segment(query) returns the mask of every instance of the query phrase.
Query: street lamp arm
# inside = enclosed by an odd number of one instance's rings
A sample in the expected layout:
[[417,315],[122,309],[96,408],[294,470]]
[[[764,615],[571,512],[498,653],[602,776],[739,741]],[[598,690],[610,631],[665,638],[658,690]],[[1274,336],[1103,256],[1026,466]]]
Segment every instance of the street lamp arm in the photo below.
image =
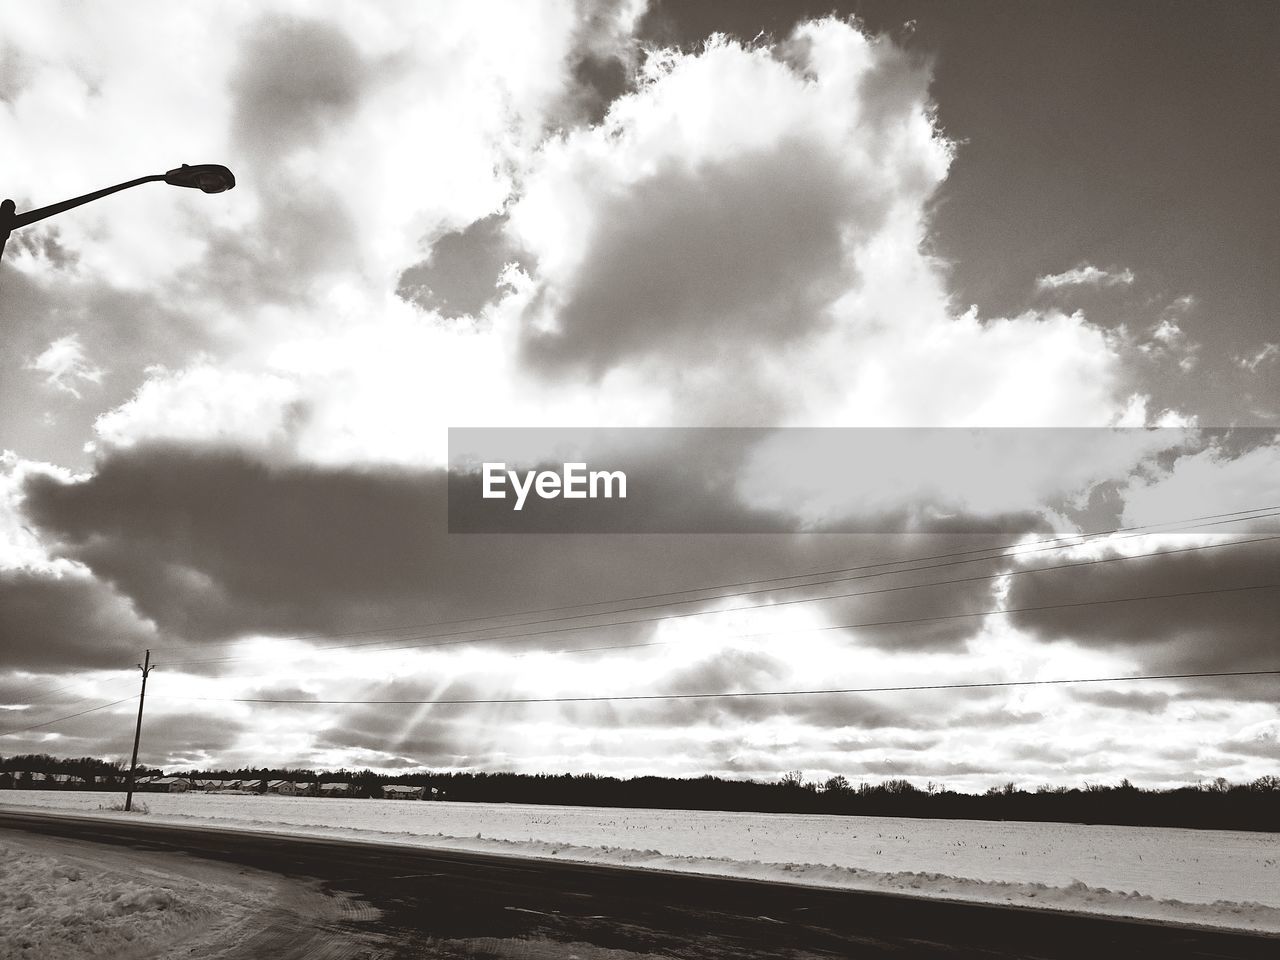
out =
[[148,182],[164,182],[174,186],[197,189],[206,194],[222,193],[235,187],[235,177],[227,167],[219,164],[182,165],[165,173],[146,176],[112,186],[78,197],[18,214],[13,201],[7,198],[0,203],[0,257],[12,231],[111,194]]
[[150,175],[102,189],[85,195],[14,215],[6,226],[10,229],[16,229],[122,190],[145,183],[166,180],[165,175]]

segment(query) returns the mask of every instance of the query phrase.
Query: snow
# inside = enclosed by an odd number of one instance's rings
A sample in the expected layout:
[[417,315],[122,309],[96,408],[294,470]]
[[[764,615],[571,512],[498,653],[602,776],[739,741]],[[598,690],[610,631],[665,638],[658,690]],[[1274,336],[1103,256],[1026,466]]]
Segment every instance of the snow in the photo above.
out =
[[228,925],[232,919],[241,919],[253,904],[246,890],[228,883],[219,884],[171,876],[151,870],[141,874],[124,869],[124,856],[109,865],[42,839],[7,834],[0,838],[0,956],[13,959],[147,956],[175,941],[188,940],[197,930]]
[[[910,819],[323,798],[181,794],[145,794],[151,813],[139,821],[332,837],[731,876],[1118,915],[1280,933],[1280,836],[1263,833],[1065,824]],[[119,795],[88,792],[14,790],[0,795],[0,803],[62,809],[115,818],[133,816],[108,810]]]
[[346,921],[378,919],[378,910],[348,895],[323,889],[320,883],[175,853],[88,843],[0,829],[0,956],[6,960],[90,960],[94,958],[133,960],[178,956],[219,957],[230,951],[237,956],[268,956],[279,952],[269,947],[284,940],[296,949],[289,956],[323,957],[381,955],[360,950],[383,942],[380,936],[352,926]]

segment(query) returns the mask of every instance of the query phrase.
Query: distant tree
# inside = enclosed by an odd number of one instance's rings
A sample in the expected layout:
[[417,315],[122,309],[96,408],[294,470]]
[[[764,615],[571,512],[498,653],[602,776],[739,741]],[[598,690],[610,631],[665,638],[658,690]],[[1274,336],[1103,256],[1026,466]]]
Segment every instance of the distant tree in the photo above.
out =
[[780,785],[785,788],[792,789],[801,789],[804,784],[804,779],[803,772],[799,770],[792,770],[783,774],[780,780]]
[[881,786],[881,790],[885,793],[893,795],[913,794],[919,792],[918,788],[908,780],[900,778],[886,780]]
[[350,779],[357,796],[365,797],[380,798],[382,794],[381,785],[382,777],[370,770],[366,769],[354,774]]
[[842,775],[836,775],[829,778],[823,786],[824,793],[843,794],[850,791],[850,785],[847,779]]

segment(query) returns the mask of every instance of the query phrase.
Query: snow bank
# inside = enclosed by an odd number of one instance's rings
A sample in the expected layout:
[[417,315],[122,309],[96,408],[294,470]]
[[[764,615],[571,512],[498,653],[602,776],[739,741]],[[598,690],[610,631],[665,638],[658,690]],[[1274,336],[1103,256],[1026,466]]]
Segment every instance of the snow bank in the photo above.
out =
[[152,953],[165,945],[184,938],[191,929],[213,921],[218,915],[208,890],[195,886],[183,889],[157,878],[138,878],[91,867],[7,839],[0,843],[0,956],[15,960],[88,957],[116,957]]
[[[1280,836],[1259,833],[1081,825],[599,808],[278,797],[147,794],[151,822],[213,826],[638,867],[1125,916],[1280,933]],[[67,809],[113,817],[129,816],[96,809],[111,804],[113,794],[6,790],[0,802]]]

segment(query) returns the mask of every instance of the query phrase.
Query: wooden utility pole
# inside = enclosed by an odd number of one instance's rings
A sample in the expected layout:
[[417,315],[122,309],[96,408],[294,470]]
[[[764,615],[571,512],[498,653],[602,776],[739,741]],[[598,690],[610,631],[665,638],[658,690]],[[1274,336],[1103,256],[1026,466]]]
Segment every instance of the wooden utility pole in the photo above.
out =
[[125,811],[130,811],[134,789],[135,774],[142,722],[147,677],[151,669],[150,660],[150,652],[148,648],[143,663],[137,664],[142,673],[142,681],[134,743],[128,780],[126,801],[124,807]]

